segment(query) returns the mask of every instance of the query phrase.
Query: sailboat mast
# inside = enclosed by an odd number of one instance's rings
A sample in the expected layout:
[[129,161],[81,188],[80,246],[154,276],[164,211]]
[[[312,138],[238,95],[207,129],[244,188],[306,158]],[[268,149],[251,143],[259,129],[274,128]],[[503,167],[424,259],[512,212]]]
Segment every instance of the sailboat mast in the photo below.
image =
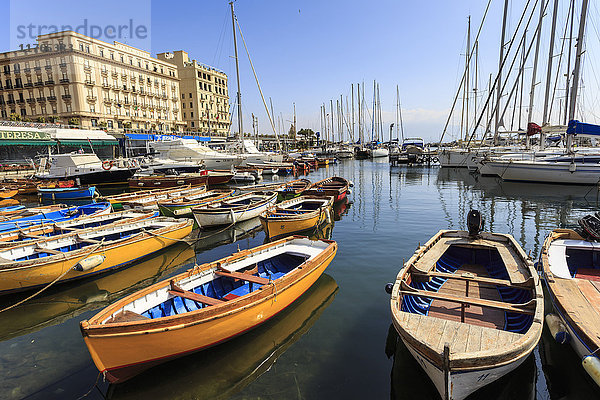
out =
[[[507,17],[508,5],[508,0],[505,0],[504,4],[503,19],[500,47],[499,64],[499,68],[497,80],[498,82],[502,82],[502,68],[504,56],[504,44],[505,38]],[[500,107],[501,95],[501,85],[497,85],[497,94],[494,130],[494,145],[498,145],[498,133],[500,121],[499,120]]]
[[397,84],[396,91],[397,98],[396,109],[396,136],[399,137],[398,132],[399,126],[399,89]]
[[[558,8],[558,0],[554,0],[553,12],[553,16],[551,28],[550,41],[548,57],[548,62],[546,82],[545,91],[542,123],[542,127],[548,123],[548,106],[550,89],[552,77],[552,69],[553,55],[555,35],[557,18]],[[540,149],[544,150],[545,144],[545,138],[543,132],[540,132]]]
[[582,0],[582,8],[578,35],[576,45],[577,50],[576,51],[575,63],[572,84],[572,88],[570,92],[569,109],[569,122],[575,118],[576,104],[577,97],[582,53],[583,55],[585,26],[587,13],[588,0]]
[[572,43],[573,35],[574,19],[575,9],[575,0],[571,0],[571,6],[569,42],[569,49],[567,59],[566,79],[565,92],[565,102],[563,120],[563,125],[566,125],[567,121],[567,116],[569,108],[569,98],[570,82],[571,68],[570,70],[571,56]]
[[[539,55],[539,51],[541,39],[541,32],[544,14],[545,8],[544,6],[545,2],[541,0],[540,5],[540,9],[539,22],[537,27],[536,38],[536,47],[534,55],[534,62],[532,74],[532,81],[531,85],[529,102],[528,111],[528,118],[527,120],[528,124],[532,122],[533,105],[535,92],[537,69]],[[527,133],[526,138],[526,148],[530,148],[530,137]]]
[[470,35],[471,31],[470,20],[470,14],[468,17],[467,43],[466,50],[466,68],[465,91],[466,96],[465,117],[465,141],[468,141],[469,131],[469,95],[470,67]]
[[[477,112],[477,101],[478,81],[479,77],[478,56],[478,41],[476,41],[475,44],[475,67],[474,86],[473,90],[474,94],[474,114],[476,120]],[[474,131],[476,131],[477,127],[475,127]]]
[[296,118],[296,114],[295,101],[293,104],[293,113],[294,135],[293,139],[294,147],[295,149],[296,147],[296,136],[298,132],[297,129]]
[[236,67],[237,87],[237,97],[238,117],[238,121],[239,137],[241,142],[243,136],[243,120],[242,116],[241,93],[239,71],[239,63],[237,45],[235,16],[234,11],[233,1],[230,2],[232,21],[233,35],[234,45],[235,63]]
[[351,123],[352,121],[351,130],[351,140],[354,141],[355,125],[354,105],[354,86],[355,85],[351,84]]

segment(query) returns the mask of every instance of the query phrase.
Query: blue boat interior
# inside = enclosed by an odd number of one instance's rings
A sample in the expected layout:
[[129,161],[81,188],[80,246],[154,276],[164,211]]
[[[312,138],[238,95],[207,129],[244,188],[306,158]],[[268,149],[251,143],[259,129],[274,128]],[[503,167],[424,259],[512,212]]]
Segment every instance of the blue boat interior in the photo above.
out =
[[[191,291],[198,294],[220,300],[228,301],[258,290],[261,285],[259,284],[224,276],[219,276],[210,281],[193,288]],[[254,272],[252,275],[273,280],[277,280],[303,263],[308,257],[287,253],[283,253],[264,260],[248,267],[247,271]],[[177,296],[175,296],[140,314],[148,318],[159,318],[193,311],[204,308],[209,306],[200,302]],[[244,272],[243,269],[238,272]]]
[[578,274],[591,275],[596,275],[600,274],[600,251],[596,251],[591,248],[589,249],[582,249],[567,247],[566,252],[566,259],[569,270],[572,277],[576,277]]
[[258,201],[262,200],[262,198],[254,197],[249,197],[247,198],[238,200],[223,202],[217,207],[222,208],[234,208],[242,206],[250,205],[257,202]]
[[[475,265],[481,265],[491,278],[509,280],[509,276],[503,261],[498,251],[494,248],[477,248],[461,246],[450,246],[436,262],[435,272],[456,273],[464,264]],[[534,320],[532,315],[510,312],[504,312],[505,317],[504,330],[517,333],[525,333],[529,328]],[[532,290],[493,285],[503,302],[516,304],[529,302],[532,298]],[[423,315],[428,315],[433,299],[409,295],[404,295],[401,309],[406,312]],[[439,292],[448,279],[440,277],[432,277],[428,282],[412,281],[408,284],[416,289],[435,292]]]

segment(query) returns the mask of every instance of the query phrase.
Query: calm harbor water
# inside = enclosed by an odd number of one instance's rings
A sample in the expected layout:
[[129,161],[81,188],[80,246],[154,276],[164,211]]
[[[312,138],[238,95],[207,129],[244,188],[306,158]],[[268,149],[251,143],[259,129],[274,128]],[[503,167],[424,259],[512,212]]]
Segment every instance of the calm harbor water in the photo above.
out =
[[[309,174],[312,181],[331,175],[343,176],[355,183],[350,203],[338,209],[334,225],[323,228],[320,236],[332,235],[339,245],[337,256],[317,283],[286,311],[262,326],[225,344],[157,367],[123,384],[110,386],[100,378],[94,387],[98,374],[81,337],[78,324],[118,298],[189,268],[194,264],[215,260],[237,251],[262,244],[266,239],[258,221],[249,221],[221,233],[208,232],[193,246],[178,244],[129,268],[104,276],[54,288],[23,305],[0,315],[0,399],[75,399],[86,394],[88,399],[289,399],[348,398],[437,399],[439,394],[390,328],[389,296],[384,291],[385,283],[393,281],[403,261],[440,229],[463,229],[469,208],[479,209],[485,219],[485,229],[513,234],[526,251],[537,257],[545,235],[553,228],[574,225],[579,217],[598,209],[598,190],[593,188],[501,183],[493,178],[477,178],[462,170],[443,170],[437,167],[390,167],[386,159],[372,161],[345,161]],[[478,399],[580,399],[599,398],[600,391],[589,381],[571,347],[558,346],[545,331],[542,340],[535,353],[514,372],[474,395]],[[15,303],[22,295],[0,300],[0,306]]]

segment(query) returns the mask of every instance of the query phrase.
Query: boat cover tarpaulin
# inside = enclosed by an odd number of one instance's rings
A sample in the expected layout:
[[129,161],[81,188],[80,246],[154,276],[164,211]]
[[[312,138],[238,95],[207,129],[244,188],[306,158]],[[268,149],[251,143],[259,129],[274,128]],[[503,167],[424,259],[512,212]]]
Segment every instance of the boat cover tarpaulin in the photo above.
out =
[[587,123],[583,123],[577,120],[570,120],[568,126],[566,134],[577,135],[600,136],[600,125],[589,124]]
[[542,130],[540,126],[539,125],[532,122],[529,122],[527,126],[527,134],[528,136],[532,136],[541,134]]

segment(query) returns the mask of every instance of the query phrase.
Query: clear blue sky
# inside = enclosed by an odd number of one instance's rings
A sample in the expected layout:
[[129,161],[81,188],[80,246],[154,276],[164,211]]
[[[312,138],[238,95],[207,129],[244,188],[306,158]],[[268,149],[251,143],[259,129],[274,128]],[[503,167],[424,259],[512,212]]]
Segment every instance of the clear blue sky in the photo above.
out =
[[[237,0],[234,6],[267,101],[272,98],[276,116],[284,118],[288,130],[295,101],[299,126],[319,130],[319,106],[350,94],[350,83],[366,83],[365,98],[370,107],[373,79],[379,81],[385,126],[394,121],[395,107],[395,85],[399,84],[406,134],[435,140],[442,130],[464,66],[467,16],[472,15],[472,36],[476,33],[487,2],[483,0],[439,1],[411,1],[383,0],[375,2],[356,0],[299,1],[295,0]],[[83,18],[104,27],[134,18],[136,22],[148,26],[150,35],[142,40],[123,40],[156,53],[174,50],[186,50],[192,58],[223,70],[229,75],[230,96],[235,97],[236,87],[230,9],[226,0],[181,1],[154,1],[146,0],[87,2],[68,0],[53,2],[39,0],[21,1],[0,0],[10,12],[3,13],[0,25],[0,51],[15,49],[16,26],[32,22],[36,24],[80,24]],[[496,73],[503,1],[493,0],[480,40],[479,93],[484,92],[490,73]],[[595,68],[597,57],[598,30],[595,24],[600,20],[596,2],[591,2],[589,20],[585,99],[588,120],[595,121],[599,87]],[[268,122],[242,43],[238,42],[245,130],[250,131],[250,113],[260,118],[261,131],[270,132]],[[527,0],[511,0],[509,15],[509,35],[516,24]],[[545,76],[545,67],[538,70],[534,119],[538,121]],[[549,18],[545,18],[540,58],[545,66],[548,53]],[[525,77],[524,105],[528,100],[532,62],[528,61]],[[568,2],[561,0],[559,30],[563,28]],[[451,134],[456,135],[459,119],[453,118]],[[579,18],[579,0],[577,0],[576,22]],[[555,53],[559,52],[561,43],[557,43]]]

